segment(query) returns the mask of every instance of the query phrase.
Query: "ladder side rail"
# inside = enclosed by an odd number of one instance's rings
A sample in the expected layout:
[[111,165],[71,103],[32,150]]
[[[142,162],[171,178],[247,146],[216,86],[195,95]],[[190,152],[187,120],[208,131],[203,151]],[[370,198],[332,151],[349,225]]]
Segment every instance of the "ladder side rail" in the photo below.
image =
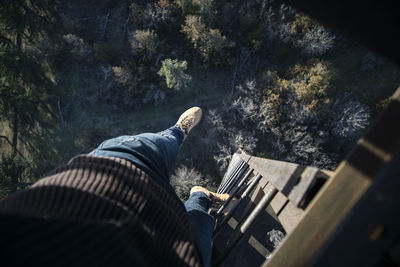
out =
[[242,187],[245,182],[249,177],[252,173],[253,171],[254,170],[250,168],[246,174],[242,179],[237,185],[234,190],[230,195],[228,199],[223,203],[216,213],[216,216],[219,216],[227,205],[228,205],[233,198],[239,191]]
[[245,162],[241,162],[228,178],[227,182],[224,185],[220,190],[218,193],[228,193],[229,191],[232,187],[239,179],[243,172],[243,168],[245,171],[248,167],[248,166]]
[[228,167],[227,172],[224,178],[223,179],[221,184],[218,189],[217,193],[222,193],[223,191],[230,182],[233,177],[238,170],[243,166],[244,161],[240,158],[235,155],[234,156],[230,163]]
[[235,178],[230,185],[228,185],[226,190],[223,192],[226,193],[231,194],[231,191],[235,188],[236,184],[238,184],[245,173],[249,167],[246,163],[240,170],[239,170]]

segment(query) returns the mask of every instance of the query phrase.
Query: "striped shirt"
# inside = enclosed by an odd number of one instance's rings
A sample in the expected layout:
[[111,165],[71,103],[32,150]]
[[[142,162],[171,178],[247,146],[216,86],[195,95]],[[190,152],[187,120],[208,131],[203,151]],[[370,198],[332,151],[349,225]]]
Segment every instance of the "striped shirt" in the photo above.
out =
[[184,206],[155,182],[145,173],[128,161],[122,159],[85,155],[81,155],[72,159],[67,165],[57,169],[48,176],[40,180],[28,189],[14,194],[0,203],[0,239],[1,245],[0,254],[1,262],[9,265],[76,266],[201,266],[191,235],[189,224]]

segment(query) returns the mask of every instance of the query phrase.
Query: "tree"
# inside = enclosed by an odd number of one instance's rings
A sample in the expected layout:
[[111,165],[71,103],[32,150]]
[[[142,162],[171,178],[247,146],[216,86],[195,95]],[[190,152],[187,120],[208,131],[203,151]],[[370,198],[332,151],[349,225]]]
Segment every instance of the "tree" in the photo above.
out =
[[[0,119],[7,121],[12,133],[11,134],[11,140],[6,136],[2,136],[2,139],[7,141],[11,148],[10,158],[16,159],[17,155],[22,156],[24,155],[19,151],[19,137],[21,130],[20,128],[22,123],[31,122],[35,116],[34,110],[38,102],[34,90],[30,90],[29,85],[21,78],[21,74],[18,67],[21,59],[17,49],[11,45],[0,44]],[[11,172],[10,170],[11,182],[13,191],[16,190],[18,182],[18,173],[15,165],[12,165]]]
[[130,14],[129,18],[132,26],[136,29],[141,29],[145,28],[153,30],[159,30],[161,25],[170,19],[170,14],[169,10],[171,6],[167,1],[160,1],[157,3],[149,3],[145,6],[138,3],[133,3],[129,5]]
[[158,49],[157,39],[157,35],[152,29],[151,31],[147,29],[148,30],[137,30],[131,35],[129,40],[130,42],[131,47],[135,53],[136,53],[142,56],[146,59],[150,59],[152,56],[156,54]]
[[204,23],[202,22],[200,17],[192,15],[188,15],[185,19],[185,24],[182,28],[182,32],[186,34],[186,36],[192,43],[195,48],[197,48],[202,45],[202,42],[206,39],[205,34],[206,36],[207,29]]
[[226,63],[227,59],[229,55],[229,49],[233,47],[234,43],[229,41],[226,37],[222,35],[218,29],[208,29],[199,16],[188,15],[185,20],[185,24],[182,28],[182,31],[191,42],[193,44],[194,48],[198,49],[204,61],[210,63],[214,65],[220,65]]
[[314,56],[320,56],[327,52],[330,48],[331,49],[334,43],[335,36],[328,32],[322,25],[317,25],[307,31],[299,42],[299,44],[303,49],[303,53],[307,55]]
[[192,79],[190,75],[189,75],[184,72],[187,68],[187,62],[185,61],[178,61],[177,59],[171,60],[173,59],[166,59],[162,61],[162,66],[158,73],[161,76],[165,77],[168,89],[169,88],[174,89],[178,91],[185,88],[189,86],[191,79]]
[[179,8],[181,9],[183,17],[184,15],[196,13],[200,10],[200,1],[196,0],[174,0],[174,1]]
[[146,26],[152,29],[157,29],[159,24],[164,22],[168,19],[168,14],[165,9],[164,9],[157,3],[148,3],[146,7],[143,12],[143,20]]
[[[11,130],[11,137],[5,136],[0,136],[11,148],[11,153],[9,157],[16,163],[18,157],[24,156],[20,150],[21,144],[19,142],[27,139],[32,140],[30,143],[25,142],[27,150],[32,149],[35,137],[44,133],[38,129],[39,125],[51,126],[51,120],[57,117],[48,103],[48,93],[52,87],[52,83],[45,77],[40,58],[36,58],[32,52],[26,48],[30,45],[34,44],[36,40],[43,39],[46,34],[50,32],[51,26],[51,15],[52,11],[47,7],[46,0],[39,1],[19,0],[7,0],[2,2],[0,9],[0,35],[1,39],[0,50],[0,120],[6,122]],[[19,176],[20,172],[17,167],[17,164],[13,164],[10,173],[12,187],[12,191],[16,190],[19,182]]]
[[351,100],[347,94],[345,96],[338,98],[332,106],[332,112],[333,116],[332,121],[333,133],[337,136],[339,140],[344,138],[348,140],[353,142],[360,138],[368,125],[370,120],[370,110],[359,102],[355,100]]

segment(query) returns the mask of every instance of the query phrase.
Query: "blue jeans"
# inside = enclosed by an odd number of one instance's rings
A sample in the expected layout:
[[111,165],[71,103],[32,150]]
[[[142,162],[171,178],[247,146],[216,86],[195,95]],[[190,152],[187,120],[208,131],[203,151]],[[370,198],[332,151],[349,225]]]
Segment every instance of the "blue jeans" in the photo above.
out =
[[[133,136],[122,136],[104,141],[94,150],[88,154],[102,156],[122,158],[131,162],[136,166],[145,172],[175,198],[180,201],[173,188],[170,183],[170,175],[177,156],[179,151],[179,147],[183,141],[184,137],[183,133],[176,125],[158,133],[145,133]],[[211,258],[211,243],[212,233],[214,226],[214,218],[207,213],[210,203],[210,199],[202,192],[194,192],[184,204],[186,209],[194,242],[199,253],[200,258],[204,266],[208,266]]]

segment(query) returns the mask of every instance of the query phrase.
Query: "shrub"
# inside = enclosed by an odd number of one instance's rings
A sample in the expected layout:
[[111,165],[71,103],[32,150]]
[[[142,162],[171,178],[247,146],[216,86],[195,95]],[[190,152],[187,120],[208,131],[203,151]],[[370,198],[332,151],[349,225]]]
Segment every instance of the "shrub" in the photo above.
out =
[[[306,107],[293,88],[293,81],[281,78],[275,72],[270,72],[268,75],[269,86],[265,90],[255,89],[250,89],[257,86],[253,84],[246,84],[247,90],[240,90],[245,93],[231,105],[239,113],[242,118],[242,123],[241,128],[250,122],[257,127],[251,126],[251,129],[256,129],[256,137],[265,136],[269,144],[265,147],[274,149],[268,150],[268,157],[310,165],[311,164],[321,167],[330,168],[334,165],[334,161],[330,159],[332,155],[327,152],[321,145],[324,141],[329,135],[327,134],[319,136],[319,132],[314,131],[322,126],[317,126],[319,122],[314,116],[310,116],[306,110]],[[224,153],[217,154],[216,159],[221,167],[226,166],[226,154],[234,152],[233,149],[225,151],[221,149]],[[248,139],[245,144],[244,148],[253,148],[253,154],[256,147],[251,145],[256,143]],[[332,129],[332,125],[326,125],[327,130]],[[246,134],[243,136],[251,136],[251,134]]]
[[339,138],[344,138],[350,141],[354,141],[361,137],[365,129],[369,124],[370,114],[370,110],[359,102],[355,100],[351,100],[348,96],[344,96],[337,99],[333,105],[332,108],[333,119],[332,117],[333,133]]
[[305,34],[307,30],[311,29],[315,24],[316,26],[316,22],[314,21],[308,16],[299,13],[295,15],[295,19],[291,25],[291,29],[293,33],[299,36],[299,35],[303,35]]
[[333,47],[335,36],[321,25],[316,22],[309,17],[302,14],[296,14],[295,19],[291,25],[291,31],[293,36],[293,40],[296,45],[302,48],[302,53],[308,56],[321,56]]
[[315,26],[311,29],[306,32],[303,37],[298,43],[303,50],[303,53],[310,56],[320,56],[327,52],[327,51],[333,47],[335,36],[333,35],[322,26],[318,25],[320,26]]
[[214,190],[217,186],[213,183],[212,183],[210,178],[206,177],[194,168],[190,168],[184,165],[180,165],[174,172],[171,176],[171,184],[175,190],[179,198],[184,201],[188,198],[191,188],[195,186],[202,186],[207,188],[210,190]]
[[193,47],[199,51],[204,61],[214,65],[221,65],[226,62],[229,55],[229,49],[233,47],[234,43],[229,41],[226,37],[222,35],[218,29],[208,29],[199,16],[188,15],[185,20],[185,25],[182,27],[182,31],[191,42],[193,45]]
[[139,4],[135,3],[131,3],[129,7],[130,15],[130,21],[131,25],[135,28],[139,27],[141,23],[141,19],[143,18],[143,10]]
[[[21,158],[18,156],[14,156],[10,153],[6,153],[2,152],[0,158],[0,199],[6,198],[8,195],[16,190],[22,189],[29,185],[32,179],[34,178],[30,164],[26,160]],[[19,177],[16,185],[12,178],[14,176]]]
[[178,91],[185,88],[189,86],[191,79],[192,79],[190,75],[186,74],[185,71],[187,68],[187,62],[185,61],[178,61],[177,59],[171,60],[173,59],[166,59],[162,61],[162,66],[158,73],[161,76],[165,77],[166,81],[167,87],[175,90]]
[[205,38],[206,33],[207,29],[204,23],[202,22],[200,17],[192,15],[188,15],[185,20],[185,24],[182,28],[182,32],[186,34],[186,36],[192,43],[195,48],[197,48],[202,45],[202,43]]
[[288,71],[286,79],[276,77],[272,87],[276,91],[278,87],[280,90],[279,95],[284,91],[294,91],[298,98],[300,104],[304,105],[306,110],[309,114],[314,115],[325,111],[324,106],[329,103],[333,93],[331,84],[333,77],[333,72],[332,67],[328,62],[319,60],[310,60],[304,65],[296,65]]
[[226,170],[233,155],[236,151],[232,150],[232,148],[228,145],[224,145],[218,144],[218,152],[214,154],[213,159],[214,159],[220,173],[221,174],[225,173]]
[[124,86],[129,86],[127,85],[131,84],[133,78],[132,73],[125,67],[119,66],[115,66],[111,68],[114,74],[115,78],[115,79],[118,83]]
[[90,46],[81,38],[75,35],[71,34],[67,34],[63,36],[63,38],[68,45],[70,46],[70,50],[73,56],[74,57],[79,60],[82,59],[87,59],[88,57],[91,53],[92,52]]
[[199,13],[197,12],[201,9],[200,5],[201,1],[197,0],[174,0],[174,1],[176,4],[181,10],[183,16],[187,15],[188,14],[192,14]]
[[157,46],[158,48],[157,39],[157,35],[152,29],[151,31],[147,29],[148,30],[137,30],[130,36],[129,40],[132,50],[133,48],[134,53],[139,54],[146,59],[150,59],[151,57],[157,53]]
[[0,166],[0,199],[2,199],[8,196],[8,194],[12,192],[13,190],[13,185],[11,181],[11,180],[13,169],[15,165],[14,161],[15,157],[2,153],[1,157]]

